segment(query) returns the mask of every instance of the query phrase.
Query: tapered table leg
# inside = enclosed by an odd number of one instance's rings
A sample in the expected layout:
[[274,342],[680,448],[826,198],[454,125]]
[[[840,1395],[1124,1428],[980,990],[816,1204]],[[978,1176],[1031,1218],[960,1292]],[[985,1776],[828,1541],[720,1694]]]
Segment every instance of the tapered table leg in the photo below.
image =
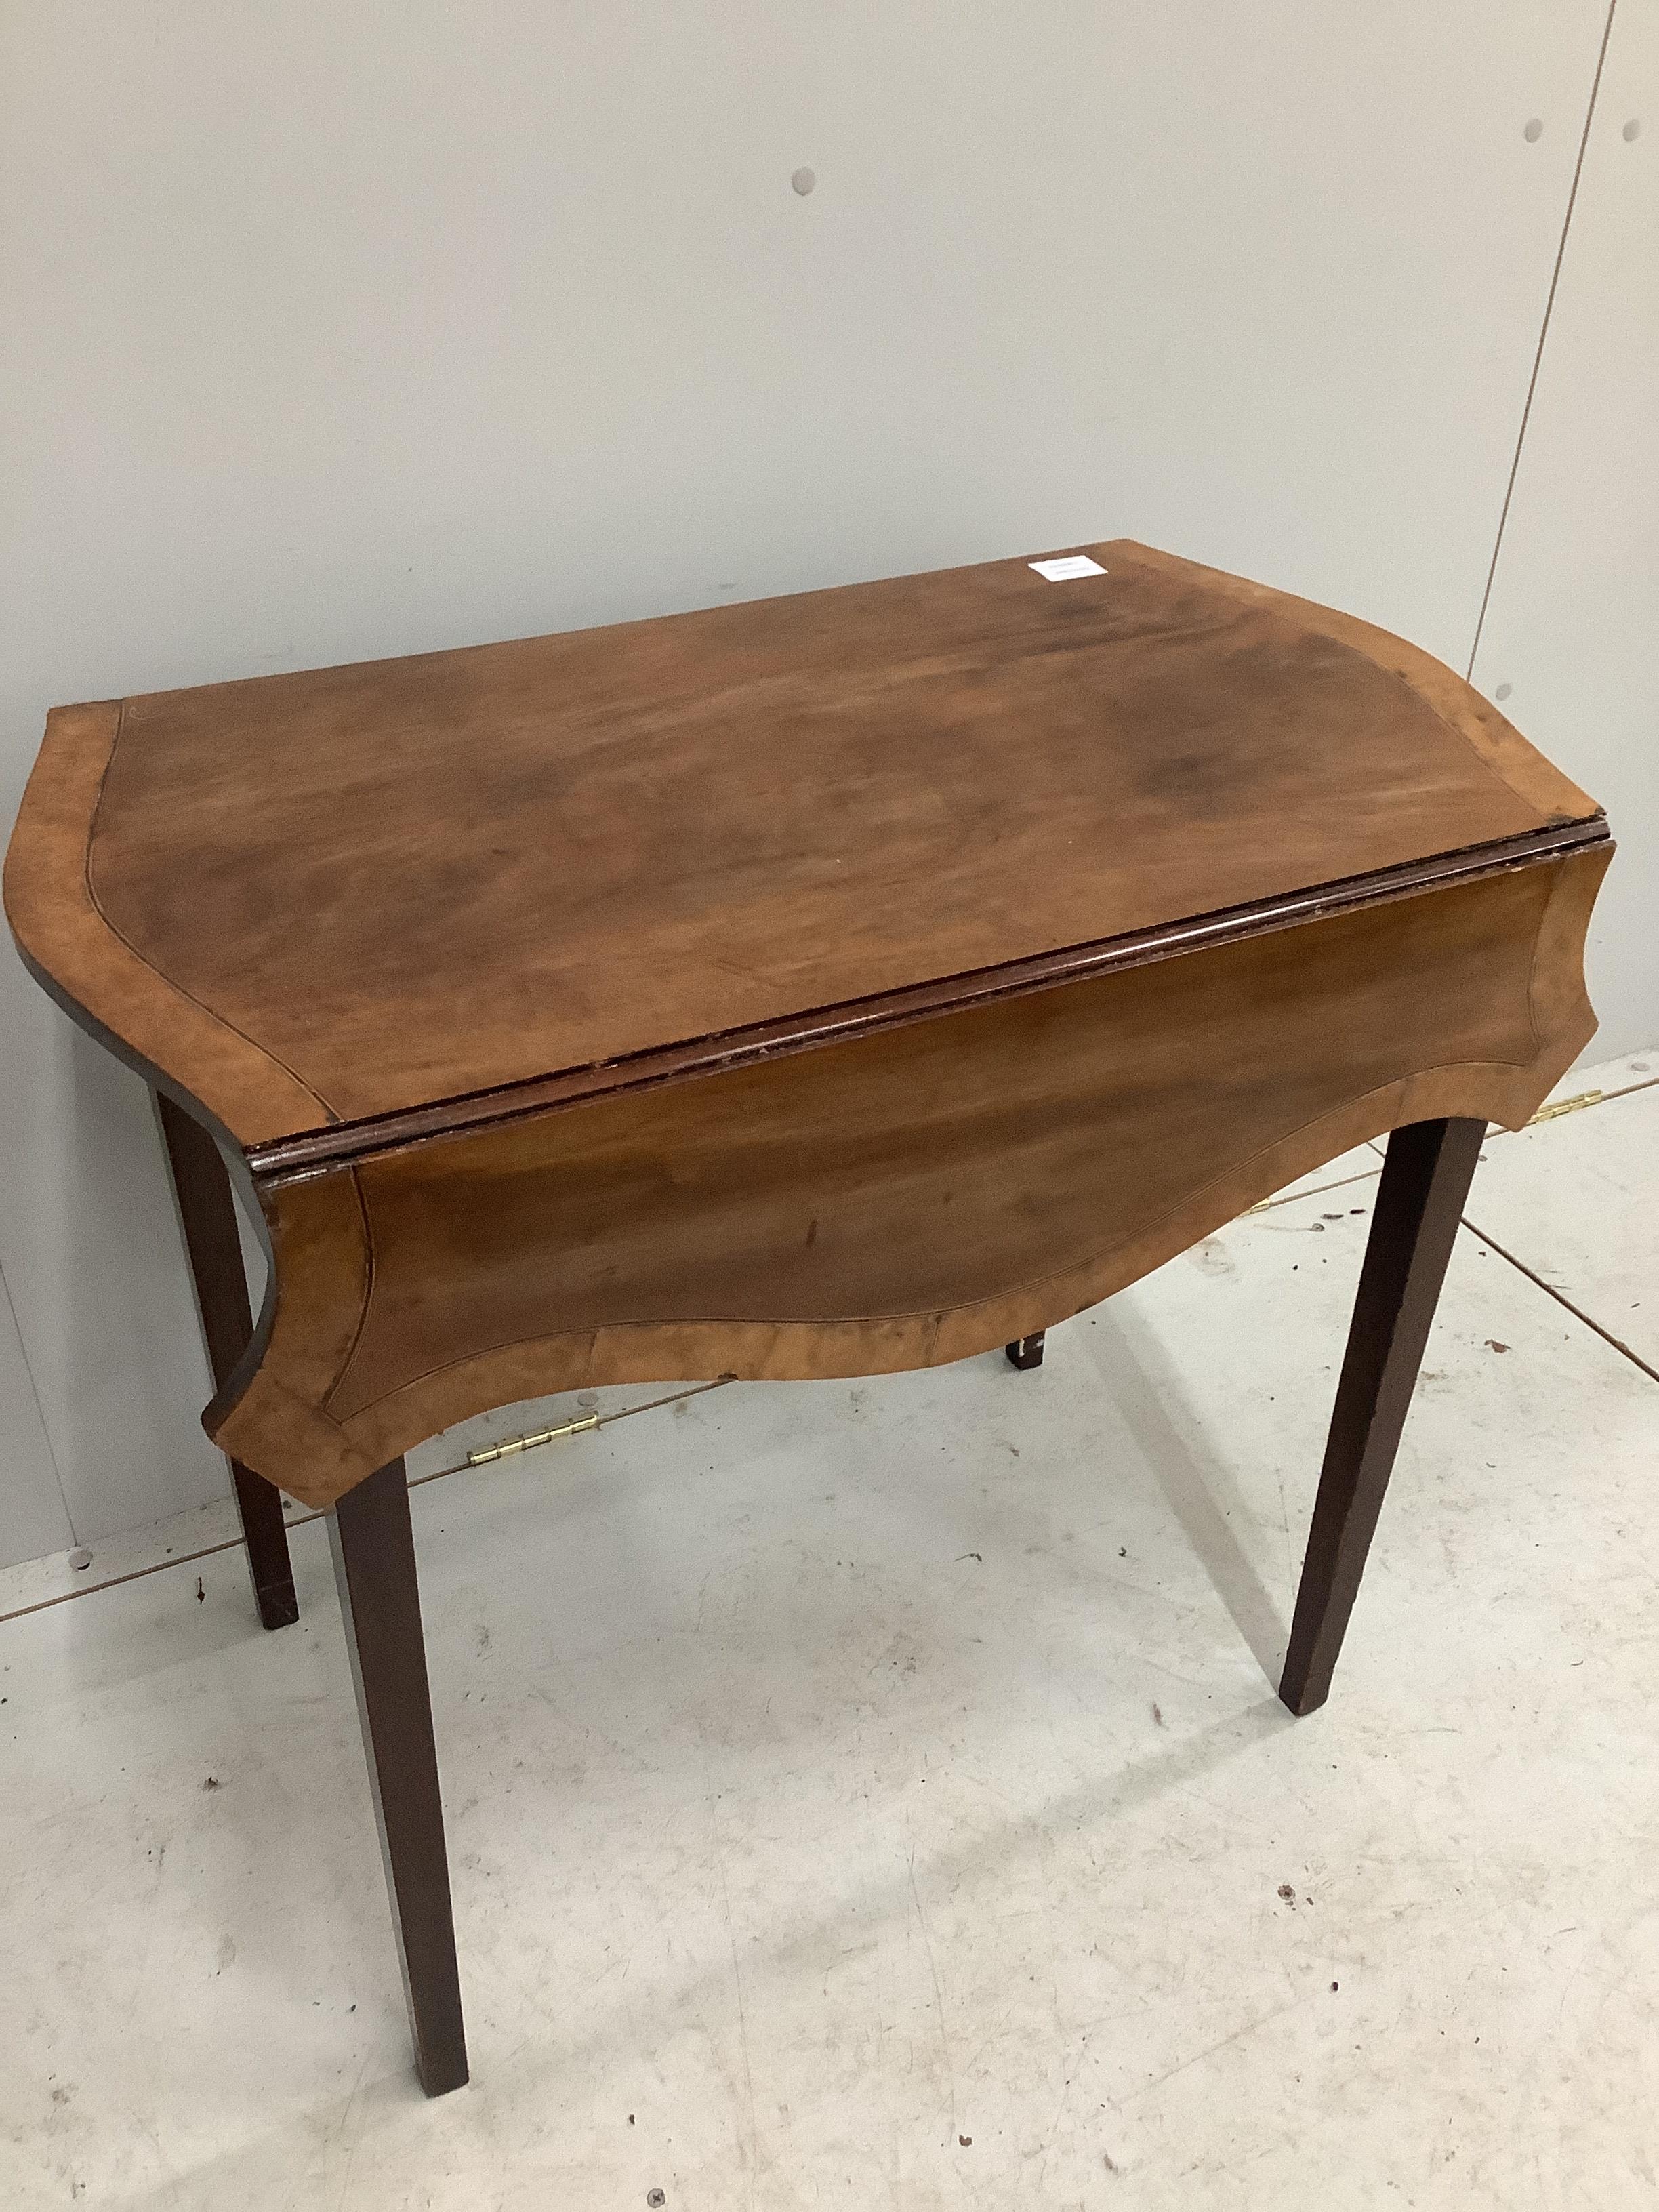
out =
[[1012,1342],[1005,1347],[1006,1358],[1018,1370],[1028,1370],[1041,1365],[1043,1358],[1046,1332],[1039,1331],[1031,1335]]
[[468,2074],[441,1805],[405,1471],[401,1458],[383,1468],[340,1498],[328,1516],[337,1578],[392,1911],[419,2079],[428,2097],[462,2087]]
[[[243,1354],[252,1332],[252,1321],[228,1175],[214,1138],[193,1118],[160,1091],[154,1093],[215,1387],[222,1387]],[[299,1611],[279,1492],[258,1474],[233,1460],[230,1466],[256,1605],[262,1625],[270,1630],[297,1621]]]
[[1310,1713],[1325,1701],[1384,1495],[1465,1200],[1487,1126],[1481,1121],[1450,1118],[1396,1128],[1389,1139],[1334,1407],[1279,1693],[1295,1714]]

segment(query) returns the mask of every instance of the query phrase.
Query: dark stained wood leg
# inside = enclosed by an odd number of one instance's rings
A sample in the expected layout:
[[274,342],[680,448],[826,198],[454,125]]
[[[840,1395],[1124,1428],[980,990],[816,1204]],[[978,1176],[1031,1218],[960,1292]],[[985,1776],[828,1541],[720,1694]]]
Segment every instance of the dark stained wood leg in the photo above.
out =
[[427,2095],[436,2097],[466,2083],[468,2072],[441,1805],[405,1470],[399,1458],[343,1496],[328,1516],[336,1573],[396,1932],[419,2078]]
[[1285,1705],[1297,1716],[1315,1711],[1326,1698],[1390,1474],[1466,1196],[1486,1129],[1485,1121],[1453,1118],[1408,1125],[1395,1131],[1389,1139],[1339,1385],[1279,1692]]
[[1014,1341],[1005,1347],[1006,1358],[1018,1370],[1028,1370],[1042,1365],[1043,1357],[1046,1332],[1040,1331],[1031,1335]]
[[[159,1091],[154,1094],[215,1387],[222,1387],[244,1352],[252,1332],[252,1320],[228,1174],[214,1138],[192,1117]],[[273,1629],[297,1621],[299,1611],[279,1492],[262,1477],[233,1459],[230,1467],[258,1613],[264,1627]]]

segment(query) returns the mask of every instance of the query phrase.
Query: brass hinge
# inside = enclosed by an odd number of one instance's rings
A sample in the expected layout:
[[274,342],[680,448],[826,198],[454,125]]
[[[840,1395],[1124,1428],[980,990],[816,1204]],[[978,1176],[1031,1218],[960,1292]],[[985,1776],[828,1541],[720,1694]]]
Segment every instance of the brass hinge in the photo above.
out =
[[[1601,1089],[1596,1088],[1545,1105],[1534,1114],[1524,1126],[1528,1127],[1546,1122],[1601,1102],[1606,1095]],[[1261,1212],[1284,1201],[1281,1193],[1259,1201],[1246,1210],[1246,1216]]]
[[465,1462],[468,1467],[477,1467],[509,1456],[563,1437],[599,1429],[602,1418],[595,1413],[544,1430],[507,1439],[499,1443],[469,1452]]
[[1601,1102],[1605,1093],[1598,1088],[1544,1105],[1530,1119],[1528,1127],[1552,1120]]

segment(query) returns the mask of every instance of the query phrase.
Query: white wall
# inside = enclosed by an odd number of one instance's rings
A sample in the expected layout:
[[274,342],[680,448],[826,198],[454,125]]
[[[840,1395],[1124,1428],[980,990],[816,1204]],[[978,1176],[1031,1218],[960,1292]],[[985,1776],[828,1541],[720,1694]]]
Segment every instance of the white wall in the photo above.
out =
[[[0,0],[0,815],[9,819],[49,702],[509,635],[1128,533],[1346,605],[1404,631],[1461,667],[1470,653],[1607,15],[1605,0],[1378,0],[1361,9],[1268,0],[867,0],[866,4],[339,0]],[[51,1448],[24,1449],[0,1488],[0,1559],[71,1527],[84,1541],[212,1495],[223,1476],[195,1424],[206,1380],[143,1090],[53,1012],[0,955],[0,1253]]]
[[1659,0],[1618,0],[1560,277],[1473,674],[1490,696],[1508,684],[1503,708],[1607,808],[1620,848],[1592,923],[1589,978],[1603,1029],[1588,1056],[1604,1056],[1659,1041],[1659,693],[1654,652],[1659,639]]
[[0,1274],[0,1534],[9,1557],[0,1559],[4,1564],[66,1548],[73,1542],[73,1534],[4,1278]]

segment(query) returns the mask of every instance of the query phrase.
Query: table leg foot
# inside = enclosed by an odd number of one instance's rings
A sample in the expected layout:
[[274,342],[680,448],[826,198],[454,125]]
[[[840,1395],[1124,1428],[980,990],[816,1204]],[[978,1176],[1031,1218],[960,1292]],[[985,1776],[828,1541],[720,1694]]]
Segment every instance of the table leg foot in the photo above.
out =
[[1334,1411],[1279,1693],[1291,1712],[1304,1716],[1325,1702],[1384,1495],[1465,1200],[1487,1126],[1483,1121],[1452,1119],[1410,1124],[1395,1131],[1389,1142]]
[[1031,1335],[1009,1343],[1005,1348],[1006,1358],[1015,1368],[1024,1371],[1036,1368],[1042,1364],[1046,1332],[1040,1331]]
[[299,1610],[280,1493],[271,1484],[236,1461],[231,1461],[231,1471],[257,1610],[263,1627],[270,1631],[298,1621]]
[[343,1496],[328,1516],[336,1573],[392,1906],[419,2079],[428,2097],[462,2087],[468,2073],[444,1829],[405,1470],[399,1458]]

